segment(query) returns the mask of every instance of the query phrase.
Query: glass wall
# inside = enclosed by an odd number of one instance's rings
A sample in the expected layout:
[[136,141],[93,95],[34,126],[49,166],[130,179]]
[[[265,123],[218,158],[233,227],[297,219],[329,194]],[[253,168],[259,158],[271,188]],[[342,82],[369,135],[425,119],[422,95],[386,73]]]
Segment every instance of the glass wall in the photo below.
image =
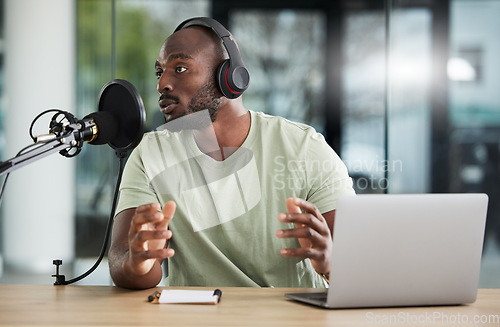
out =
[[4,44],[4,5],[3,0],[0,0],[0,162],[4,156],[2,150],[4,146],[5,139],[2,131],[4,130],[3,125],[4,121],[3,117],[4,107],[3,105],[4,101],[3,93],[4,77],[4,51],[5,53]]
[[387,42],[385,24],[386,20],[383,8],[379,10],[369,10],[349,9],[345,12],[342,23],[341,55],[342,55],[341,87],[342,137],[341,156],[349,170],[357,194],[368,193],[384,193],[387,189],[385,172],[386,152],[385,118],[386,106],[386,58]]
[[[0,162],[5,160],[4,150],[5,146],[4,123],[4,93],[4,42],[4,5],[4,1],[0,0]],[[3,242],[3,228],[1,208],[0,209],[0,244],[4,243]],[[0,176],[0,183],[4,183],[4,176]],[[0,276],[2,275],[3,267],[0,267]],[[3,250],[0,246],[0,258]],[[0,264],[4,265],[2,261]]]
[[[244,95],[245,104],[247,108],[257,111],[261,111],[274,115],[282,116],[292,120],[304,122],[313,126],[320,131],[324,129],[325,87],[325,79],[324,68],[326,64],[325,52],[326,36],[326,25],[325,14],[318,10],[312,11],[286,9],[280,10],[276,9],[271,11],[255,10],[236,10],[231,13],[229,24],[237,40],[246,64],[251,68],[251,81],[252,85]],[[284,31],[294,31],[285,37]]]
[[[285,0],[261,2],[257,8],[253,1],[192,0],[76,0],[77,6],[77,117],[96,111],[99,92],[103,85],[113,78],[126,79],[136,86],[143,99],[147,112],[147,129],[152,130],[163,122],[158,110],[154,63],[162,42],[183,19],[198,16],[211,16],[226,24],[235,36],[251,75],[251,86],[243,96],[243,103],[248,108],[310,124],[323,133],[348,166],[358,193],[486,192],[490,201],[480,287],[500,287],[500,188],[497,184],[500,179],[500,80],[497,59],[500,55],[499,30],[500,0],[390,0],[290,2]],[[94,257],[99,252],[109,212],[118,163],[111,147],[84,147],[77,160],[75,217],[77,224],[76,252],[79,257]],[[1,97],[3,47],[0,41],[0,93]],[[0,156],[2,152],[2,131],[0,126]],[[0,100],[0,125],[3,119]]]
[[484,192],[490,196],[480,283],[480,287],[499,287],[500,255],[500,188],[497,183],[500,179],[500,99],[498,95],[500,84],[496,59],[500,54],[500,43],[496,35],[500,28],[498,18],[500,1],[388,1],[389,7],[346,8],[343,15],[342,66],[342,157],[350,169],[358,193]]
[[497,60],[500,56],[500,43],[498,36],[500,29],[500,1],[476,0],[457,0],[450,3],[450,43],[447,70],[449,80],[450,140],[450,159],[449,163],[451,192],[486,192],[489,196],[489,203],[481,281],[482,285],[494,285],[499,288],[500,254],[500,94],[500,64]]

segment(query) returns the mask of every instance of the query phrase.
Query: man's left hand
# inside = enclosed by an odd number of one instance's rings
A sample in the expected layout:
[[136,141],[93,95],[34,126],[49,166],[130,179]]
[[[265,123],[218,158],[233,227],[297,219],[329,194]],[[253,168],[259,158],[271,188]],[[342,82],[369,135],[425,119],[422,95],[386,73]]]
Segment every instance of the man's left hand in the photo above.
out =
[[324,216],[318,210],[315,205],[300,198],[288,198],[286,202],[288,212],[278,214],[278,220],[285,223],[294,223],[296,228],[290,229],[277,230],[276,235],[280,238],[297,238],[301,246],[300,248],[285,248],[281,249],[281,255],[288,257],[294,257],[309,258],[316,272],[320,274],[328,274],[330,269],[330,262],[332,247],[332,240],[331,231],[329,225],[333,226],[334,211],[326,213],[331,215],[332,222],[328,223]]

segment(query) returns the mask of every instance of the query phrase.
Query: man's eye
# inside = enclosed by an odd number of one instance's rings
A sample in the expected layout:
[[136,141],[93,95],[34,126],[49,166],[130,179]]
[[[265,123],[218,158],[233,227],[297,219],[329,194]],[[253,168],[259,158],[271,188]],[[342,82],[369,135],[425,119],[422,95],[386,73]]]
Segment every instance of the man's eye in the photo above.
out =
[[185,67],[178,66],[180,67],[176,67],[176,72],[178,73],[182,73],[186,71],[188,69]]

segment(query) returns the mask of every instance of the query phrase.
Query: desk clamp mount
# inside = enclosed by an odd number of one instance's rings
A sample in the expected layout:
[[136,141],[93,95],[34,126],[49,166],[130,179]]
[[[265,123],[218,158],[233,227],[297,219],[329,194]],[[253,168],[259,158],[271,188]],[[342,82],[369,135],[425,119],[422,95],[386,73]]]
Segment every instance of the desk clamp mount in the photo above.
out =
[[53,275],[51,276],[56,278],[56,280],[54,283],[54,285],[66,285],[65,275],[63,275],[59,274],[59,268],[61,264],[62,266],[62,260],[56,259],[57,260],[53,260],[53,263],[56,267],[56,273]]

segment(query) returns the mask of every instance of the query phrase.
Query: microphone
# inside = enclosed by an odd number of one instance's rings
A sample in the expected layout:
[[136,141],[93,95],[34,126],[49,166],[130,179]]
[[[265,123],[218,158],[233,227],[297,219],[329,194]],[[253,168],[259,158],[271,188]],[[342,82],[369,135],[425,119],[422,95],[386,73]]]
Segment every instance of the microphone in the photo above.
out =
[[[142,99],[132,84],[124,80],[116,79],[109,82],[102,88],[98,102],[98,111],[90,114],[79,120],[70,113],[57,109],[50,109],[39,114],[32,122],[28,132],[35,143],[24,148],[14,157],[4,162],[0,162],[0,175],[6,174],[12,171],[57,151],[65,157],[74,157],[80,153],[84,141],[95,145],[108,144],[115,150],[115,154],[121,159],[126,157],[127,153],[138,145],[142,139],[144,133],[145,119],[145,111]],[[49,112],[57,112],[52,118],[49,128],[49,134],[40,135],[36,137],[32,134],[33,125],[40,117]]]
[[[60,111],[54,116],[49,126],[50,129],[49,134],[44,134],[33,138],[35,142],[47,142],[68,134],[67,132],[76,134],[74,138],[78,141],[84,141],[93,145],[99,145],[108,144],[114,149],[121,152],[126,152],[134,148],[138,145],[144,133],[145,117],[145,111],[142,99],[132,84],[125,80],[115,79],[108,83],[103,87],[99,96],[98,105],[98,112],[90,113],[81,120],[76,119],[70,112]],[[58,119],[59,115],[64,115],[65,119],[64,124]]]
[[95,145],[101,145],[106,144],[110,142],[115,139],[118,134],[119,129],[118,122],[111,113],[104,111],[92,113],[86,116],[82,120],[83,125],[80,131],[80,135],[82,140],[90,144]]
[[[81,120],[77,120],[71,113],[63,111],[59,111],[53,118],[51,122],[49,134],[44,134],[34,137],[34,143],[46,143],[60,137],[68,136],[71,133],[75,133],[75,140],[82,141],[95,145],[100,145],[108,143],[114,139],[118,133],[118,124],[113,115],[107,112],[95,112],[87,115]],[[68,120],[71,119],[74,123],[70,124],[69,122],[62,123],[55,120],[62,113]]]

